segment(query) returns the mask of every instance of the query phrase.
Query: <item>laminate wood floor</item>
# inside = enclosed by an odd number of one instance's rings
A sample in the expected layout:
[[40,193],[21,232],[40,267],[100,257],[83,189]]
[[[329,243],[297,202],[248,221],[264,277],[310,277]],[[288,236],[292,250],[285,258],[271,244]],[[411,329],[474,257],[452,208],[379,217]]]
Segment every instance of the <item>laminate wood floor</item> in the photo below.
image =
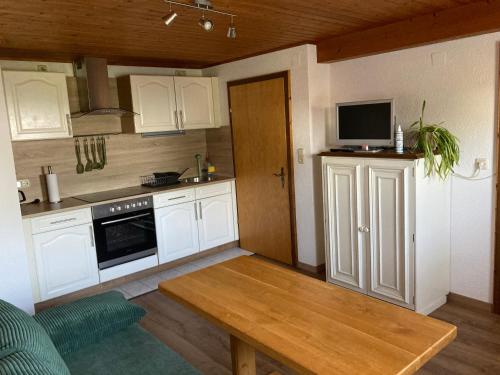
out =
[[[133,299],[134,302],[144,307],[148,312],[141,325],[206,375],[231,375],[231,363],[229,345],[229,338],[226,333],[194,313],[156,291]],[[422,368],[417,374],[421,375],[432,375],[436,374],[451,375],[500,374],[500,316],[464,303],[451,301],[430,316],[450,322],[458,327],[458,338]],[[266,375],[278,370],[281,374],[293,374],[292,371],[264,355],[257,353],[257,368],[258,374]]]

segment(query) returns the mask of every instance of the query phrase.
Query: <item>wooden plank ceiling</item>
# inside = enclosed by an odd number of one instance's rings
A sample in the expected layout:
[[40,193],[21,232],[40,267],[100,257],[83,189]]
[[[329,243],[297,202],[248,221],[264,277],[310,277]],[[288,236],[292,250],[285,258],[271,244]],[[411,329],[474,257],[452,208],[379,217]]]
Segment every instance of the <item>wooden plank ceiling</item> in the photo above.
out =
[[215,30],[210,33],[204,32],[197,24],[201,12],[173,6],[179,15],[169,28],[162,23],[161,17],[168,13],[168,5],[160,0],[1,0],[0,5],[0,59],[19,59],[53,61],[69,61],[84,55],[105,57],[113,64],[200,68],[305,43],[312,43],[316,41],[369,29],[473,2],[466,0],[379,0],[363,1],[341,0],[262,0],[258,1],[242,0],[213,0],[214,7],[219,10],[236,13],[237,38],[233,40],[226,38],[229,17],[209,14],[215,23]]

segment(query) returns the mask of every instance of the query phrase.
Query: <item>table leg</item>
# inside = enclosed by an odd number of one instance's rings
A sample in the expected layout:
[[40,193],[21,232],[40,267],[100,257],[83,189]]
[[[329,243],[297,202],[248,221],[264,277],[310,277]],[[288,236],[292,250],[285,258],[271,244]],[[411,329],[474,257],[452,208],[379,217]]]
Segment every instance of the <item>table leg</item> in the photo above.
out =
[[256,375],[255,351],[253,347],[235,337],[236,336],[231,335],[230,338],[231,351],[232,363],[232,371],[233,375]]

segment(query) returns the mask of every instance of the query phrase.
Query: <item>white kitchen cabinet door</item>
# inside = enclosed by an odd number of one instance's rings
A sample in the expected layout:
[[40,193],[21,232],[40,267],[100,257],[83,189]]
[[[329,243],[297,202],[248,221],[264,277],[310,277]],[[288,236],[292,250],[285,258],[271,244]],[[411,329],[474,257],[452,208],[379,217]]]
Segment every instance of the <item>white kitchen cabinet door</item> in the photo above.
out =
[[92,224],[86,224],[33,235],[33,244],[40,291],[40,296],[42,301],[50,299],[98,284],[99,280],[97,260]]
[[178,130],[179,126],[176,104],[174,78],[167,76],[130,76],[130,82],[132,99],[133,111],[140,115],[134,116],[135,132],[140,133],[157,132]]
[[198,215],[199,219],[198,223],[199,231],[200,250],[202,251],[234,241],[235,235],[232,196],[231,194],[227,194],[204,199],[197,200],[198,208]]
[[175,87],[177,107],[179,114],[181,128],[186,130],[193,129],[202,129],[215,127],[214,107],[212,87],[212,79],[209,77],[175,77]]
[[38,72],[26,71],[22,72],[14,71],[5,71],[3,73],[6,101],[11,131],[12,140],[28,140],[62,138],[72,137],[71,121],[66,80],[65,74],[61,73]]
[[155,217],[158,247],[159,263],[161,264],[194,254],[199,252],[197,205],[194,201],[186,203],[155,209]]
[[363,205],[362,198],[362,161],[345,159],[333,163],[329,162],[323,166],[325,188],[324,193],[326,236],[327,260],[327,273],[328,281],[353,289],[366,292],[365,277],[365,260],[363,248],[363,214],[362,209]]
[[413,179],[411,163],[391,161],[387,163],[371,161],[367,163],[368,187],[368,203],[370,233],[369,240],[369,268],[368,275],[369,281],[368,294],[407,307],[413,305],[413,255],[410,230],[410,216],[409,207],[410,195],[410,180]]

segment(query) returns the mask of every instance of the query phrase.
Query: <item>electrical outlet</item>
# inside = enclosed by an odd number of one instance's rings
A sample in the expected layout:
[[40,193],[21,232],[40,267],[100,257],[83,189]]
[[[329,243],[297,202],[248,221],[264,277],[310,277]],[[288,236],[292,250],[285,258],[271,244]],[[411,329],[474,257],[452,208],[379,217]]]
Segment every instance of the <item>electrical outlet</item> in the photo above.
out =
[[477,158],[475,162],[478,169],[481,170],[487,170],[489,169],[488,164],[488,159],[484,158]]
[[20,189],[28,188],[32,185],[31,184],[29,179],[24,179],[22,180],[18,180],[17,183],[17,188]]

